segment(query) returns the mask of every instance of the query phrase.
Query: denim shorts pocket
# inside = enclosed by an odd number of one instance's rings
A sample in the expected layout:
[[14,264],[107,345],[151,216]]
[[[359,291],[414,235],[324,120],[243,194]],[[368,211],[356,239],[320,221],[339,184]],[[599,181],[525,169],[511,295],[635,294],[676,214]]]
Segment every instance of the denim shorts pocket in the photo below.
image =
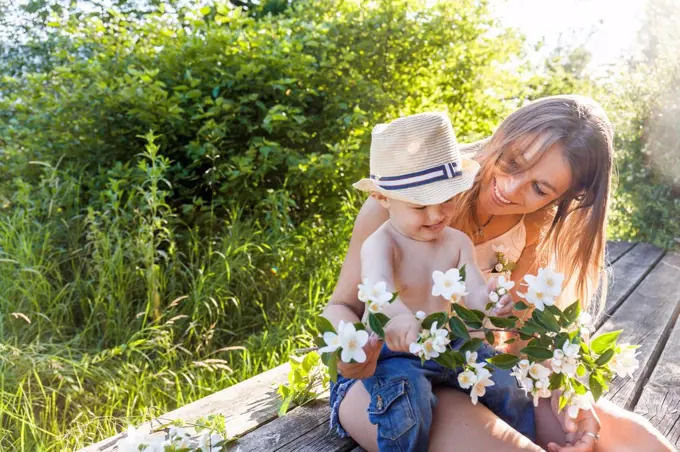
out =
[[380,436],[389,440],[395,440],[405,433],[415,425],[416,421],[407,390],[407,380],[400,379],[376,387],[371,396],[371,401],[368,408],[369,418],[372,424],[378,424],[378,431]]

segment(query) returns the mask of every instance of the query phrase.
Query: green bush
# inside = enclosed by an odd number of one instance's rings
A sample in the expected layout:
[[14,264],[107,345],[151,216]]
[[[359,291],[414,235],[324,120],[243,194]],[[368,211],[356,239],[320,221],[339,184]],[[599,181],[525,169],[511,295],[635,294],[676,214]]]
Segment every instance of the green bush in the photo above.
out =
[[188,214],[209,203],[214,207],[236,202],[252,211],[269,210],[272,204],[290,206],[295,218],[336,210],[342,191],[366,169],[369,131],[378,121],[424,109],[449,108],[461,137],[488,136],[496,120],[509,109],[503,99],[521,94],[516,75],[501,66],[520,49],[521,41],[509,33],[490,35],[487,31],[496,24],[490,19],[484,2],[444,2],[430,9],[422,9],[417,1],[297,2],[283,15],[252,18],[224,3],[185,14],[182,24],[161,13],[147,16],[141,23],[128,16],[114,15],[105,21],[99,16],[59,25],[64,45],[53,55],[54,69],[47,73],[31,73],[24,77],[3,79],[0,89],[8,95],[0,101],[6,119],[0,123],[0,134],[7,138],[7,158],[2,174],[6,180],[17,174],[28,177],[26,161],[38,161],[86,170],[88,175],[86,197],[101,191],[115,162],[130,163],[144,144],[139,137],[152,129],[159,137],[158,142],[171,164],[166,175],[173,189],[169,202]]

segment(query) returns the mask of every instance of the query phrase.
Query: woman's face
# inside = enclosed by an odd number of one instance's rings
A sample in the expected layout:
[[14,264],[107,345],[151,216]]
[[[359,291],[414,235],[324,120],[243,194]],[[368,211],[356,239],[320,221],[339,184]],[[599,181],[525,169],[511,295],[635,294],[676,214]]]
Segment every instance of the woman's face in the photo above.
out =
[[561,197],[570,187],[572,176],[570,166],[563,153],[561,145],[555,144],[546,150],[536,163],[525,171],[521,171],[535,156],[535,151],[530,150],[513,158],[502,157],[494,166],[490,179],[484,182],[479,195],[480,206],[488,214],[492,215],[523,214],[534,212]]

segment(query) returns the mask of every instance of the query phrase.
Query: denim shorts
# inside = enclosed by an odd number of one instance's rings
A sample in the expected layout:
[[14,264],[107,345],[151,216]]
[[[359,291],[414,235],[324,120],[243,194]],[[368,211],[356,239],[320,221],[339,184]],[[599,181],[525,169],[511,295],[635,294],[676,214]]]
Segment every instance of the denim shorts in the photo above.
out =
[[[420,359],[411,353],[393,352],[383,345],[374,376],[361,380],[371,398],[368,410],[370,423],[378,425],[378,445],[380,451],[427,451],[433,410],[436,400],[432,388],[442,385],[469,392],[460,388],[457,378],[462,369],[453,370],[444,367],[432,360],[425,361],[422,365]],[[491,377],[495,384],[486,388],[486,394],[478,400],[516,430],[535,442],[535,424],[534,407],[532,401],[519,386],[508,370],[495,369]],[[346,393],[357,380],[338,375],[337,383],[331,383],[330,398],[330,426],[342,437],[349,436],[339,423],[339,407]],[[478,350],[478,361],[486,360],[497,352],[484,343]],[[463,340],[455,340],[451,345],[455,350],[462,345]]]

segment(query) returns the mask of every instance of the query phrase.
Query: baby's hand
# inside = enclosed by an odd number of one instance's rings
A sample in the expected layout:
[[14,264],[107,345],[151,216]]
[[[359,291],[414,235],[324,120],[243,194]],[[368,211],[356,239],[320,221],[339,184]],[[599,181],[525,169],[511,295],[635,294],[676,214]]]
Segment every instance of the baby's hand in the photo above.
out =
[[375,334],[371,334],[367,343],[363,348],[367,358],[363,363],[344,363],[342,360],[338,359],[337,367],[340,374],[347,378],[360,379],[369,378],[374,374],[377,364],[383,342]]
[[385,341],[389,349],[396,352],[399,351],[408,352],[411,343],[416,342],[419,334],[422,328],[420,323],[412,313],[404,313],[391,318],[384,328],[385,336]]

